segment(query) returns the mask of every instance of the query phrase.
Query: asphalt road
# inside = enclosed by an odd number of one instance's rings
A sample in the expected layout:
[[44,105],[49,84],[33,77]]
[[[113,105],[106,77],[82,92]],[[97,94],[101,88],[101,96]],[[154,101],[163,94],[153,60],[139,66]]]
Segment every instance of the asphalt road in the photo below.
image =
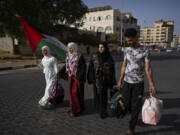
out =
[[[38,107],[38,101],[42,96],[44,92],[45,84],[44,76],[41,70],[34,68],[27,69],[15,70],[7,71],[0,71],[0,135],[80,135],[124,135],[126,130],[128,126],[129,114],[123,119],[110,118],[104,119],[100,119],[99,115],[95,111],[93,105],[93,91],[91,85],[86,84],[85,91],[85,101],[86,105],[84,114],[82,116],[74,118],[70,118],[67,114],[68,108],[68,88],[67,90],[68,83],[62,80],[61,82],[65,90],[65,100],[62,105],[58,106],[56,110],[43,110]],[[153,70],[153,75],[155,83],[156,88],[158,92],[158,97],[163,100],[164,104],[163,114],[161,119],[157,126],[149,126],[142,123],[141,114],[139,118],[138,124],[136,129],[137,135],[180,135],[180,53],[157,53],[152,55],[152,59],[151,63]],[[121,60],[117,60],[116,67],[116,76],[118,80],[120,74]],[[145,88],[144,99],[148,94],[148,88],[147,81],[145,78]]]

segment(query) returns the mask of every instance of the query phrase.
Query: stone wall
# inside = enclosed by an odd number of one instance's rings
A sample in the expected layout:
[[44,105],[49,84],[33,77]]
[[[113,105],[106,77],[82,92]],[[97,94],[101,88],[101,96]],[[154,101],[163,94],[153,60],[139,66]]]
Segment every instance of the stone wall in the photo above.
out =
[[7,36],[5,37],[1,37],[0,40],[0,50],[10,52],[8,53],[13,53],[13,42],[12,38],[11,38]]
[[18,46],[18,50],[19,54],[26,56],[32,56],[32,54],[33,56],[32,51],[29,44],[25,44],[27,45],[20,45]]

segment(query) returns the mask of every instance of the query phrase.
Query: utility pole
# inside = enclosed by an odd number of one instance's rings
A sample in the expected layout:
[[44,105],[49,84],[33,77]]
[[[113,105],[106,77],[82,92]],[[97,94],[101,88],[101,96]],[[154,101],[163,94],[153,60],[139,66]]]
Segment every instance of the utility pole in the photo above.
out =
[[[124,0],[122,0],[121,11],[121,47],[123,43],[123,10]],[[125,49],[125,46],[124,47]],[[123,50],[124,50],[124,49],[123,48]]]

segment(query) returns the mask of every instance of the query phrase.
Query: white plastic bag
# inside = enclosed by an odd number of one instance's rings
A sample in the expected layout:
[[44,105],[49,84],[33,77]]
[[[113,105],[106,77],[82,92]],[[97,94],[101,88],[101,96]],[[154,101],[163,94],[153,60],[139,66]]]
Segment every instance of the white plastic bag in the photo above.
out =
[[142,108],[142,119],[145,124],[156,125],[157,125],[157,124],[159,121],[161,117],[163,105],[163,101],[157,98],[158,97],[153,97],[151,94],[145,101]]

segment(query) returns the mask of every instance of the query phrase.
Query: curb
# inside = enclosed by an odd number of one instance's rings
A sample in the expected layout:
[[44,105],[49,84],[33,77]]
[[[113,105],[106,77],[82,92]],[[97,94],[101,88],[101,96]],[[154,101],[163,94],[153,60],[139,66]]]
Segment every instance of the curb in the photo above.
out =
[[34,64],[30,65],[26,65],[22,66],[10,67],[4,67],[0,68],[0,71],[5,70],[12,70],[25,68],[36,67],[38,66]]
[[[38,67],[36,64],[31,64],[33,65],[26,65],[13,67],[3,67],[1,68],[0,66],[0,71],[6,70],[10,70],[21,69],[25,68]],[[57,65],[60,67],[63,65],[59,64]],[[63,64],[64,66],[64,63]]]

